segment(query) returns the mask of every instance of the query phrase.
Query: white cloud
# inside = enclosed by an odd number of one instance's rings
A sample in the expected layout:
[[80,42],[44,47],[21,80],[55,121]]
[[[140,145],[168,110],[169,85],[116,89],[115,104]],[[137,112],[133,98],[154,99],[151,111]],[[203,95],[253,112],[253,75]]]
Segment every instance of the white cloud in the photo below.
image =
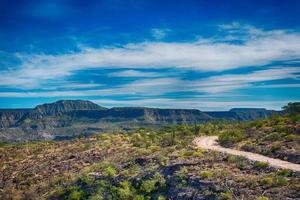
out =
[[300,93],[300,84],[273,84],[269,85],[264,85],[254,86],[257,88],[297,88],[299,91]]
[[114,72],[109,74],[109,76],[116,77],[158,77],[163,75],[155,72],[145,72],[134,70],[123,70],[125,71]]
[[[202,92],[210,95],[217,94],[224,96],[224,94],[243,88],[253,87],[264,87],[262,86],[256,86],[252,84],[268,81],[284,79],[295,79],[299,77],[300,69],[299,67],[276,67],[243,74],[232,74],[213,76],[199,80],[185,80],[178,78],[146,78],[142,80],[136,80],[132,82],[108,89],[80,90],[55,91],[33,92],[0,92],[0,97],[59,97],[92,96],[112,96],[116,95],[137,96],[159,96],[167,93],[184,92]],[[288,85],[284,85],[284,87],[296,87],[300,84],[290,84]],[[84,85],[79,87],[96,86],[95,84],[83,84]]]
[[[197,81],[190,84],[195,86],[197,88],[194,90],[210,93],[218,93],[226,91],[229,91],[241,88],[245,88],[250,86],[254,83],[266,81],[278,80],[283,79],[295,79],[299,77],[300,69],[299,67],[279,67],[263,70],[255,71],[250,73],[244,74],[230,74],[210,77],[203,80]],[[291,83],[290,86],[294,86]]]
[[159,40],[165,38],[167,34],[172,30],[168,29],[162,29],[158,28],[154,28],[152,29],[151,30],[152,35],[155,39]]
[[[291,31],[281,30],[264,31],[250,26],[244,30],[249,37],[242,43],[231,43],[227,41],[217,41],[213,39],[208,39],[191,42],[147,42],[128,44],[120,47],[110,46],[112,47],[90,48],[85,47],[79,52],[75,52],[59,55],[49,55],[45,54],[33,55],[28,55],[20,54],[19,57],[22,63],[17,70],[1,72],[0,85],[23,88],[38,88],[41,84],[50,80],[63,79],[73,74],[78,70],[82,70],[92,68],[133,68],[137,69],[148,68],[171,68],[192,69],[202,71],[221,71],[252,66],[261,66],[272,63],[275,61],[286,61],[300,58],[300,33]],[[223,29],[231,29],[223,25]]]

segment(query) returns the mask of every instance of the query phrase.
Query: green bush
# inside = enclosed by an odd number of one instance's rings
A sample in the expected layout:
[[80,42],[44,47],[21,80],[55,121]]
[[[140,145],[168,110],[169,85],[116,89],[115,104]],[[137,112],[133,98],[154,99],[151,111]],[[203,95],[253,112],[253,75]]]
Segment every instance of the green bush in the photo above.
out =
[[287,135],[284,137],[286,141],[295,141],[297,138],[297,136],[293,134],[288,134],[290,135]]
[[269,198],[264,196],[260,196],[262,197],[258,197],[257,200],[269,200]]
[[269,187],[273,185],[273,181],[272,177],[264,177],[261,181],[261,183],[265,186]]
[[266,120],[260,119],[256,120],[253,124],[253,126],[257,127],[258,128],[262,127],[267,123]]
[[163,176],[159,173],[155,173],[155,175],[149,180],[145,180],[142,182],[140,187],[141,191],[142,191],[149,194],[157,190],[162,189],[165,187],[166,182]]
[[200,176],[205,179],[208,178],[212,177],[213,176],[213,172],[208,170],[206,170],[201,172],[200,171]]
[[86,199],[86,195],[83,190],[79,187],[78,186],[74,186],[70,188],[70,193],[67,198],[69,200],[82,200]]
[[106,176],[111,177],[115,177],[117,175],[117,171],[113,166],[110,166],[106,167],[103,171],[103,175]]
[[282,176],[287,177],[291,175],[292,174],[292,170],[288,169],[282,169],[278,171],[277,174],[278,176]]
[[263,139],[271,141],[275,141],[281,139],[283,137],[283,133],[275,132],[273,132],[271,133],[264,137],[266,138]]
[[276,179],[276,185],[279,186],[286,186],[288,183],[288,179],[286,177],[282,176],[277,176]]
[[243,132],[240,130],[228,130],[230,131],[226,131],[219,136],[219,141],[221,145],[226,146],[231,146],[236,143],[241,141],[243,138]]
[[269,163],[265,162],[261,162],[257,161],[259,162],[255,162],[254,166],[261,169],[269,167]]
[[181,179],[182,179],[187,175],[188,171],[187,167],[183,166],[185,167],[181,167],[179,171],[176,172],[176,175]]
[[134,199],[136,191],[135,191],[134,187],[132,187],[131,183],[130,183],[127,181],[122,181],[121,183],[120,181],[120,186],[118,187],[113,186],[111,190],[113,198],[114,199],[126,200],[130,200]]
[[227,192],[222,192],[220,195],[220,199],[223,200],[229,200],[233,199],[233,195],[231,191],[225,191]]
[[159,200],[165,200],[167,199],[163,196],[161,195],[156,199]]
[[234,163],[237,168],[241,169],[245,169],[248,165],[247,159],[246,158],[241,156],[237,156],[229,155],[227,158],[227,162],[232,163]]

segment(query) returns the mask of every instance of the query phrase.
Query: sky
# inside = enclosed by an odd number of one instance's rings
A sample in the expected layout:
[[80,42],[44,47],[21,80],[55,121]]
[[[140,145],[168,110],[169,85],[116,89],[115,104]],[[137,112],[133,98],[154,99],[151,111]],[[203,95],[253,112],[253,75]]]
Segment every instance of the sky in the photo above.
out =
[[294,0],[209,0],[187,0],[183,1],[169,0],[51,0],[0,0],[0,108],[32,108],[39,104],[65,99],[79,99],[90,100],[105,107],[138,106],[169,108],[190,108],[204,110],[227,110],[234,107],[261,107],[278,110],[289,102],[300,101],[300,0]]

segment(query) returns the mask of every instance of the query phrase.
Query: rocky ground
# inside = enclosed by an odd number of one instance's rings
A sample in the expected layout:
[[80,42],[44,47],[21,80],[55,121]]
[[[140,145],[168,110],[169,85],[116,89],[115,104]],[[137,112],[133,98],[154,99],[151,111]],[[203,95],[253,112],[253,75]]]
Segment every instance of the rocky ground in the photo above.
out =
[[201,149],[195,149],[191,144],[192,139],[196,136],[191,127],[181,127],[176,130],[162,130],[158,132],[149,131],[141,129],[132,134],[105,134],[64,142],[42,142],[14,145],[5,145],[0,148],[0,199],[269,199],[295,199],[300,198],[300,174],[289,170],[278,170],[270,167],[264,163],[251,162],[243,158]]

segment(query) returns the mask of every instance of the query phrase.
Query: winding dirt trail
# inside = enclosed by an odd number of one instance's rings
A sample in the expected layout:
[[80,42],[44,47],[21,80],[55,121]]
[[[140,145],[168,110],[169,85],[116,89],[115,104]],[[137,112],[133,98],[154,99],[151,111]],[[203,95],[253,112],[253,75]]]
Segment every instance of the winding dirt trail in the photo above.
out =
[[263,162],[267,162],[272,166],[276,168],[282,168],[289,169],[291,170],[300,172],[300,164],[296,164],[281,160],[272,158],[258,154],[249,152],[242,151],[226,148],[219,146],[217,142],[218,138],[217,136],[201,136],[203,137],[198,137],[193,140],[193,143],[197,146],[206,149],[213,150],[229,154],[246,157],[247,158],[251,160]]

